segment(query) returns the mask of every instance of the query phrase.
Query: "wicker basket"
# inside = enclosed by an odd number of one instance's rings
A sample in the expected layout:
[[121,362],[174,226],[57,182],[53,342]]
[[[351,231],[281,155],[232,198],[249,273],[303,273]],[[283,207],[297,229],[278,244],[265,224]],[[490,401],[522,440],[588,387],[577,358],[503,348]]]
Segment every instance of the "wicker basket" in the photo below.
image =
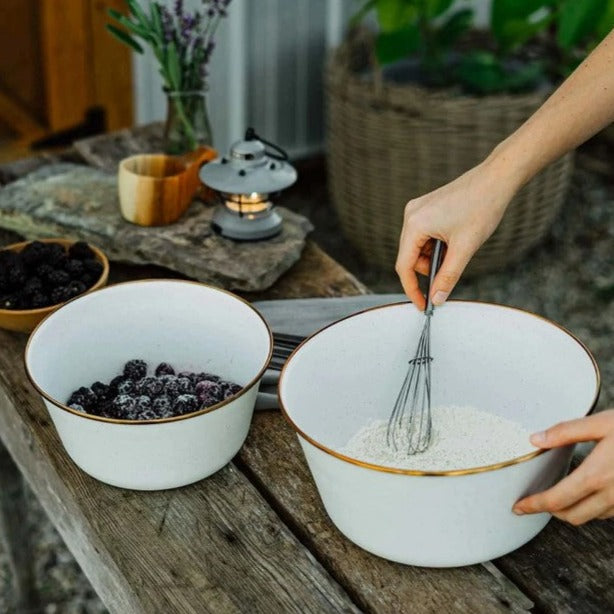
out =
[[[347,42],[335,52],[327,68],[326,83],[328,133],[328,170],[332,201],[339,216],[343,231],[369,262],[384,268],[394,267],[405,202],[412,198],[430,191],[450,181],[484,159],[493,148],[536,110],[547,96],[547,92],[483,97],[460,96],[449,91],[435,91],[412,85],[400,85],[383,82],[380,74],[370,68],[368,41],[359,38]],[[475,273],[498,269],[517,260],[544,237],[563,203],[570,181],[573,168],[573,154],[569,154],[549,166],[520,191],[510,205],[498,229],[472,259],[467,272]]]

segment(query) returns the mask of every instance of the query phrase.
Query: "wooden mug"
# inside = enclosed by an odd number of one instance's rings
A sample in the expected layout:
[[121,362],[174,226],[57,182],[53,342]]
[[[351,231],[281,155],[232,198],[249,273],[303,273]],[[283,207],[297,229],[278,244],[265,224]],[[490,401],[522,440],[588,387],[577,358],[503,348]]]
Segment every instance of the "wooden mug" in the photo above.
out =
[[202,164],[217,157],[216,150],[206,147],[202,147],[183,156],[174,156],[162,154],[141,154],[129,157],[119,163],[118,179],[119,197],[121,213],[125,219],[132,223],[144,226],[156,226],[169,224],[177,221],[190,205],[195,194],[201,184],[197,174]]

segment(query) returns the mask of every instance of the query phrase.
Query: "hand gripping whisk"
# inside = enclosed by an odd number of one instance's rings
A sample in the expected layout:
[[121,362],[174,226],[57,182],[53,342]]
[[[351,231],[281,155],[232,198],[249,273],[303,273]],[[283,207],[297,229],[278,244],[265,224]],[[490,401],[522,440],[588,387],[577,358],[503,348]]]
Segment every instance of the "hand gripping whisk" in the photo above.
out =
[[413,359],[409,361],[409,368],[389,419],[387,429],[387,444],[395,450],[406,450],[408,456],[424,451],[430,444],[432,433],[431,410],[431,365],[432,357],[430,351],[430,330],[431,318],[434,308],[431,301],[430,294],[432,283],[441,263],[443,241],[437,240],[434,245],[430,265],[424,322],[416,353]]

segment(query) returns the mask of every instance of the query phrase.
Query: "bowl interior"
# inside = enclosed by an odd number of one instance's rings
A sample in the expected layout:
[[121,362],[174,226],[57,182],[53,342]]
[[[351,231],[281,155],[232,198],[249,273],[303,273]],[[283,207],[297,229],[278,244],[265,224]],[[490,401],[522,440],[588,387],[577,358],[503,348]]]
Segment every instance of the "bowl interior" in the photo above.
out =
[[[599,374],[591,356],[580,342],[564,330],[542,318],[513,308],[477,303],[452,301],[434,311],[431,326],[432,382],[432,406],[451,405],[471,406],[516,421],[532,432],[543,429],[557,422],[583,416],[592,408],[598,394]],[[414,356],[424,316],[408,303],[377,308],[343,320],[315,335],[296,352],[284,369],[280,383],[280,397],[288,418],[297,428],[320,445],[338,451],[363,426],[371,420],[388,418],[408,367],[408,360]]]
[[107,382],[120,372],[125,362],[133,358],[141,358],[147,361],[152,370],[160,362],[169,362],[179,370],[204,371],[213,373],[244,386],[250,383],[263,371],[269,356],[271,345],[269,329],[260,315],[250,306],[232,294],[197,283],[166,280],[153,280],[115,285],[81,297],[60,308],[43,321],[31,336],[26,352],[26,365],[35,384],[52,399],[63,404],[74,389],[98,380]]

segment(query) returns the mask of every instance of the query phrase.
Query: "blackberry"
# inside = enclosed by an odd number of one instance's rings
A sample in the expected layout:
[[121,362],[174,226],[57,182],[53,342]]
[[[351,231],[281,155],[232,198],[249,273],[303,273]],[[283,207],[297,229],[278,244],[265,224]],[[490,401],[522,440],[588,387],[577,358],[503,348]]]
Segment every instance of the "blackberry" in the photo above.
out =
[[129,395],[136,392],[136,385],[134,381],[130,379],[124,379],[118,383],[117,388],[117,393],[120,395]]
[[66,287],[70,299],[81,294],[86,291],[86,287],[82,282],[78,281],[71,281]]
[[78,279],[85,271],[82,261],[70,258],[72,259],[68,259],[64,266],[64,270],[67,272],[72,279]]
[[167,395],[162,395],[152,400],[152,407],[157,417],[162,418],[170,417],[175,414],[173,414],[173,408],[171,399]]
[[99,278],[88,273],[84,273],[79,279],[84,285],[86,289],[91,287],[92,286],[97,282]]
[[124,376],[133,380],[137,381],[145,377],[147,373],[147,364],[144,360],[140,359],[134,359],[129,361],[125,364],[123,372]]
[[47,277],[50,273],[54,271],[54,268],[50,265],[46,263],[42,263],[36,267],[35,272],[38,277],[45,281]]
[[111,387],[99,381],[97,381],[91,385],[91,389],[96,395],[100,401],[104,401],[108,400],[111,393]]
[[53,270],[47,275],[46,280],[49,286],[55,287],[59,286],[63,286],[67,284],[70,280],[70,275],[66,271],[60,270]]
[[175,371],[173,367],[169,364],[163,362],[158,365],[155,370],[155,376],[170,375],[175,375]]
[[103,267],[102,263],[95,259],[82,260],[82,264],[84,272],[95,276],[96,280],[100,277],[103,271]]
[[46,260],[49,264],[54,265],[59,262],[66,257],[66,251],[63,246],[57,243],[48,243],[46,252]]
[[38,277],[34,276],[27,280],[23,287],[23,291],[25,294],[32,295],[43,290],[43,285],[42,280]]
[[45,244],[39,241],[32,241],[22,250],[20,254],[23,261],[28,267],[33,267],[43,261],[47,252]]
[[220,382],[221,378],[218,376],[210,373],[202,372],[195,375],[196,383],[203,381]]
[[141,411],[132,419],[143,420],[154,420],[160,418],[153,409],[150,407]]
[[154,397],[162,393],[164,386],[164,382],[158,378],[153,376],[149,376],[143,378],[137,382],[136,388],[139,393],[150,397]]
[[142,395],[135,398],[135,408],[140,417],[144,412],[152,409],[152,401],[150,397],[146,395]]
[[83,404],[86,409],[93,407],[97,404],[98,398],[95,392],[91,388],[83,386],[76,390],[76,393],[81,396],[84,402]]
[[73,404],[69,404],[68,407],[74,410],[79,412],[86,413],[86,411],[84,407],[80,404],[76,403],[71,403]]
[[242,388],[242,387],[234,383],[230,382],[226,382],[222,387],[223,394],[223,398],[226,399],[238,393]]
[[51,304],[57,304],[62,303],[67,301],[72,297],[69,292],[67,286],[60,286],[53,289],[50,294]]
[[21,309],[22,300],[21,295],[17,294],[10,294],[5,296],[0,299],[0,308],[5,309],[12,310]]
[[109,385],[110,393],[115,393],[116,395],[118,388],[119,384],[125,380],[124,376],[123,375],[119,375],[115,377],[109,382]]
[[68,252],[70,257],[74,259],[83,260],[90,258],[95,258],[95,254],[88,244],[83,241],[78,241],[69,247]]
[[37,309],[42,308],[49,305],[50,303],[49,297],[41,292],[37,291],[30,296],[29,301],[29,307],[33,309]]
[[135,398],[129,395],[123,394],[119,395],[113,400],[112,405],[114,415],[119,418],[125,418],[130,419],[129,416],[133,415],[136,406],[136,402]]
[[179,387],[177,382],[178,378],[173,375],[166,375],[160,377],[164,384],[164,394],[165,394],[172,399],[175,399],[180,394]]
[[208,406],[216,403],[220,401],[224,398],[224,392],[222,386],[218,383],[207,380],[199,382],[196,386],[196,394],[199,400],[204,404]]
[[14,288],[22,288],[25,284],[27,280],[27,274],[25,268],[21,262],[16,262],[12,267],[8,268],[7,273],[7,279],[8,285]]
[[177,384],[178,390],[180,394],[192,394],[194,391],[194,386],[191,380],[187,377],[183,376],[179,376],[177,379]]
[[182,378],[186,378],[189,379],[193,386],[197,383],[197,374],[192,372],[185,371],[178,373],[178,377]]
[[193,395],[189,394],[182,394],[175,399],[173,406],[173,410],[174,414],[179,415],[187,413],[194,411],[198,409],[199,403],[197,397]]
[[77,391],[73,391],[66,402],[67,405],[70,406],[74,404],[85,405],[85,397]]

